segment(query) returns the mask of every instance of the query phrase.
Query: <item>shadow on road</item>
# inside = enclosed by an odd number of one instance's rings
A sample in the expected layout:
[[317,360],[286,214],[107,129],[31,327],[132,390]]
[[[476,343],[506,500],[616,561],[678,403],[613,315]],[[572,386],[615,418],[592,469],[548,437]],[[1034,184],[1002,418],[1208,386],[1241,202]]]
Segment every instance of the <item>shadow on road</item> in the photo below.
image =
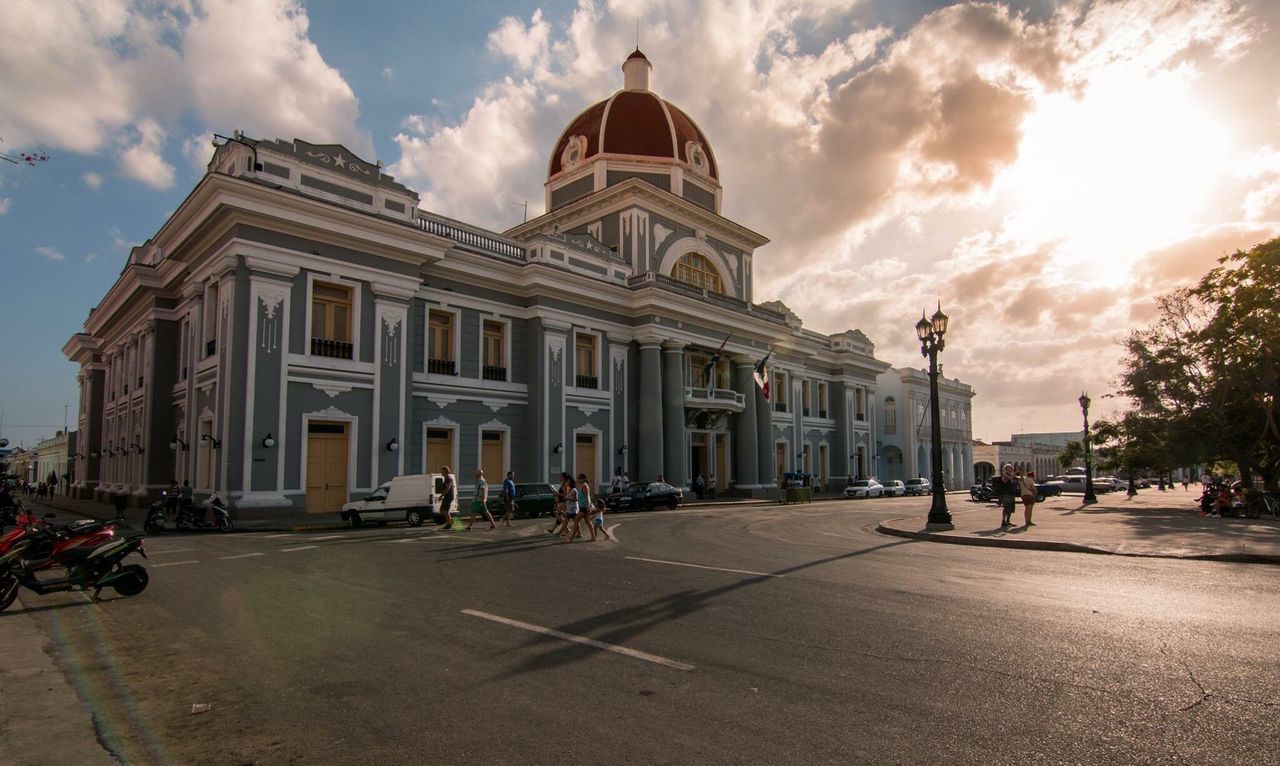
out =
[[[748,576],[731,584],[704,590],[686,590],[662,596],[642,605],[622,608],[555,627],[561,632],[589,637],[605,643],[624,645],[658,625],[690,616],[706,608],[718,597],[757,585],[777,581],[777,577],[899,546],[912,544],[920,541],[905,539],[890,542],[815,560],[776,571],[767,576]],[[529,647],[544,646],[546,651],[530,656],[516,669],[498,677],[512,677],[527,673],[551,669],[588,658],[602,650],[547,637],[533,637],[526,642]]]

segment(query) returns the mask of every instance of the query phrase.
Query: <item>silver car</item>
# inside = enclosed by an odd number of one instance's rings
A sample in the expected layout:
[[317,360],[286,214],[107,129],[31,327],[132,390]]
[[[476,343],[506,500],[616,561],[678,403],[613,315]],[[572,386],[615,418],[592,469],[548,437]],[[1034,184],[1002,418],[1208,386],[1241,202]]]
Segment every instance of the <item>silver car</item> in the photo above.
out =
[[893,480],[887,482],[882,485],[882,496],[889,497],[902,497],[906,496],[907,490],[903,482],[899,480]]
[[883,486],[877,481],[873,479],[867,479],[865,480],[857,480],[845,488],[844,492],[845,498],[859,498],[880,497],[883,492]]

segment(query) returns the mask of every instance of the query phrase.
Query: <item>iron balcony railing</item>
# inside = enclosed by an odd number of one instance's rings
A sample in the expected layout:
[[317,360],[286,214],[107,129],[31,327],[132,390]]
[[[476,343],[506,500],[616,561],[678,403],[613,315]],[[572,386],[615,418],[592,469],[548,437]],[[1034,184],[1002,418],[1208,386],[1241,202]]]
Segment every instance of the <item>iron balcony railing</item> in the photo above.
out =
[[500,256],[521,260],[525,260],[526,256],[523,246],[511,241],[503,239],[453,223],[429,217],[421,216],[414,219],[417,226],[428,233],[448,238],[465,245]]
[[576,375],[576,385],[578,388],[597,389],[599,381],[597,376],[581,375]]
[[731,389],[721,388],[685,387],[685,394],[686,406],[708,409],[728,409],[736,411],[740,411],[745,408],[745,396]]
[[455,361],[443,359],[427,359],[427,370],[430,374],[453,375],[457,374]]
[[499,381],[505,381],[507,374],[507,368],[503,366],[484,365],[482,368],[482,377],[484,380]]
[[353,359],[353,343],[317,338],[311,338],[311,355],[330,358]]

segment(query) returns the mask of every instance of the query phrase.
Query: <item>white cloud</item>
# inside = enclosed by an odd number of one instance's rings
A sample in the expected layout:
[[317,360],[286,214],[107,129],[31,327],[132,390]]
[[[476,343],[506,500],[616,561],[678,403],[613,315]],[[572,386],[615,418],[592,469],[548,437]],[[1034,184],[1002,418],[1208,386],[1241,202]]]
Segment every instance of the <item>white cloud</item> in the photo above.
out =
[[39,255],[51,261],[65,261],[65,256],[53,247],[45,246],[39,246],[35,248],[35,252]]
[[[1144,250],[1262,235],[1280,218],[1280,176],[1249,159],[1250,179],[1233,176],[1227,144],[1234,136],[1205,116],[1242,77],[1268,82],[1280,13],[1224,0],[1136,0],[1103,4],[1068,4],[1052,15],[1032,17],[996,4],[962,2],[934,11],[909,28],[892,31],[866,24],[863,4],[767,0],[751,3],[652,0],[641,7],[642,47],[654,65],[652,88],[695,118],[711,140],[725,188],[725,215],[774,239],[756,258],[756,300],[782,298],[814,329],[827,333],[858,325],[876,341],[879,356],[895,364],[921,364],[912,325],[921,307],[940,298],[955,318],[946,356],[947,373],[965,378],[979,389],[979,424],[990,438],[1027,426],[1031,430],[1075,427],[1070,409],[1081,385],[1103,392],[1116,377],[1119,335],[1163,283],[1140,275]],[[519,221],[514,201],[532,196],[531,215],[539,212],[549,152],[560,131],[579,111],[621,86],[619,65],[634,43],[634,10],[611,3],[581,0],[566,21],[552,23],[540,13],[502,20],[488,36],[489,49],[509,70],[483,87],[463,116],[449,122],[407,117],[392,172],[423,193],[423,206],[502,230]],[[1031,174],[1040,186],[1014,184],[1021,162],[1063,156],[1090,163],[1092,177],[1057,183]],[[1278,105],[1256,96],[1237,108],[1236,125],[1274,125]],[[1109,95],[1127,93],[1143,106],[1127,112],[1132,124],[1112,125],[1100,109]],[[1056,99],[1081,129],[1045,133],[1046,106]],[[1114,237],[1097,227],[1093,252],[1085,252],[1081,217],[1111,220]],[[1143,194],[1179,212],[1177,222],[1141,198]],[[689,46],[685,29],[717,30]],[[1243,218],[1248,222],[1211,236],[1213,225]],[[1185,160],[1192,184],[1170,181]],[[1004,358],[1044,360],[1031,365],[991,363]],[[1101,166],[1090,150],[1112,152]],[[1138,225],[1125,227],[1127,207]]]
[[90,171],[82,174],[82,180],[87,187],[92,190],[98,190],[102,185],[103,179],[100,173]]
[[395,73],[393,68],[389,66],[385,66],[381,71],[381,77],[384,79],[389,79],[393,78]]
[[11,200],[10,198],[0,197],[0,216],[7,214],[10,206]]
[[191,135],[183,142],[182,153],[192,170],[198,173],[203,173],[212,157],[214,149],[212,136],[215,131],[210,130]]
[[98,256],[95,252],[90,252],[85,258],[85,263],[90,263],[96,260]]
[[174,185],[175,168],[164,160],[163,151],[166,139],[166,131],[153,120],[147,119],[140,122],[137,128],[139,135],[137,142],[124,151],[120,159],[120,170],[122,174],[140,181],[154,188],[167,189]]
[[227,131],[238,128],[264,138],[305,136],[315,141],[337,141],[367,156],[372,150],[371,140],[356,127],[359,103],[339,73],[327,64],[308,35],[308,17],[299,0],[203,0],[195,5],[181,2],[134,3],[118,0],[76,3],[11,0],[0,15],[0,39],[23,43],[0,46],[0,135],[14,148],[36,144],[90,154],[127,142],[141,164],[127,174],[153,185],[167,183],[162,143],[155,143],[156,127],[169,132],[183,116],[193,112],[203,124],[215,125]]

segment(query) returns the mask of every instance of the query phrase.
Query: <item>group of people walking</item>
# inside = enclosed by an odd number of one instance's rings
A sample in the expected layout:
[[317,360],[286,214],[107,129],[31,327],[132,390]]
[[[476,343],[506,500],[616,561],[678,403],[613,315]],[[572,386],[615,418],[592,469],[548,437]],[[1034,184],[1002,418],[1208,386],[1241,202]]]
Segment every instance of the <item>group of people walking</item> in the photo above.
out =
[[[562,472],[560,485],[556,492],[555,523],[548,532],[553,535],[560,534],[566,543],[587,535],[593,543],[601,534],[606,541],[611,539],[603,524],[604,502],[591,492],[589,479],[581,473],[575,478],[567,472]],[[469,518],[463,530],[470,531],[481,517],[488,522],[490,530],[497,528],[498,520],[509,528],[516,507],[515,500],[516,488],[514,471],[508,471],[501,487],[501,501],[502,515],[496,518],[488,508],[489,486],[482,469],[478,468],[474,472],[475,487],[469,510]],[[453,528],[455,514],[454,509],[459,493],[456,479],[449,466],[441,466],[442,481],[439,505],[445,531]]]
[[1002,511],[1001,528],[1012,527],[1012,517],[1015,511],[1016,502],[1020,497],[1024,510],[1024,527],[1035,526],[1032,516],[1037,496],[1037,489],[1034,471],[1028,471],[1024,474],[1015,472],[1013,465],[1006,463],[1003,467],[1001,473],[992,480]]

